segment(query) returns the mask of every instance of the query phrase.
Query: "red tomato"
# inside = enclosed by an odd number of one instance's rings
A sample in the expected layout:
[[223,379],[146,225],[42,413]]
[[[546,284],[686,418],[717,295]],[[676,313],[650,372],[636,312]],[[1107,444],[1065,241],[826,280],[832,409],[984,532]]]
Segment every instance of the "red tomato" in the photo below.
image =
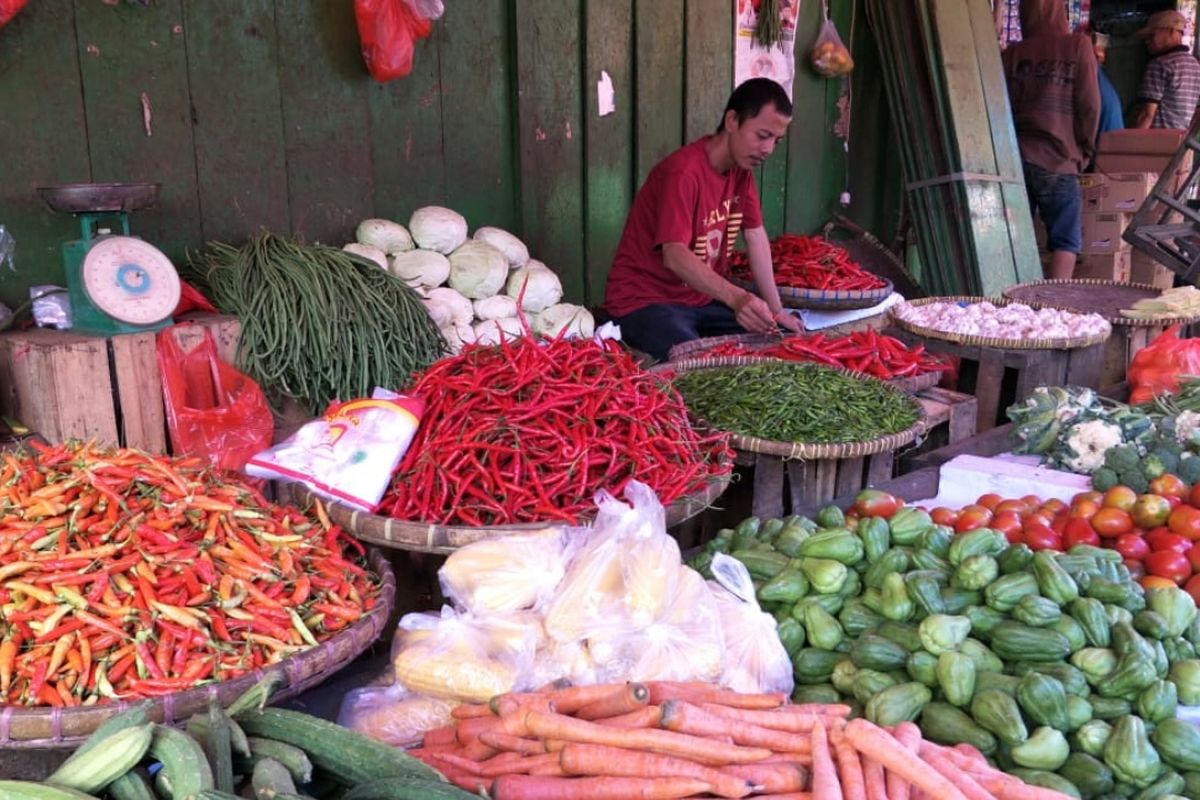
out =
[[1035,495],[1030,494],[1019,498],[1031,509],[1036,509],[1040,507],[1043,502],[1041,498]]
[[1049,527],[1053,524],[1053,515],[1048,514],[1045,512],[1039,511],[1025,517],[1023,521],[1026,525],[1033,524],[1040,524]]
[[1057,498],[1052,498],[1042,503],[1042,509],[1051,511],[1051,513],[1057,513],[1067,508],[1068,506],[1065,502]]
[[959,514],[954,526],[956,532],[961,533],[989,526],[993,517],[992,512],[981,506],[966,506]]
[[1096,546],[1100,546],[1100,537],[1097,532],[1087,520],[1076,518],[1067,521],[1063,533],[1063,548],[1068,549],[1078,544],[1084,544]]
[[949,526],[953,527],[958,517],[958,512],[946,507],[937,507],[930,512],[932,520],[935,524]]
[[1168,495],[1164,498],[1167,500],[1169,507],[1173,510],[1177,508],[1183,504],[1183,498],[1173,495]]
[[1090,519],[1091,525],[1100,536],[1113,538],[1130,532],[1134,526],[1132,518],[1128,512],[1118,508],[1107,507],[1099,509]]
[[1192,565],[1194,572],[1200,573],[1200,543],[1196,543],[1188,550],[1187,554],[1189,561]]
[[1200,507],[1200,481],[1191,488],[1188,497],[1188,501],[1190,505]]
[[1031,524],[1027,523],[1024,528],[1024,540],[1026,545],[1035,551],[1046,549],[1053,550],[1062,550],[1062,537],[1051,528],[1037,523]]
[[[990,527],[1003,533],[1010,542],[1015,542],[1020,541],[1019,535],[1023,525],[1022,520],[1017,513],[1010,511],[996,512],[991,522]],[[1011,535],[1014,532],[1018,534],[1018,538],[1013,539]]]
[[1145,575],[1145,568],[1143,563],[1139,560],[1129,559],[1125,559],[1123,562],[1126,567],[1129,571],[1132,579],[1137,580],[1141,578]]
[[1031,509],[1024,501],[1018,500],[1004,500],[996,506],[993,510],[996,514],[1009,511],[1014,512],[1023,517],[1031,513]]
[[1154,552],[1145,558],[1144,563],[1148,575],[1169,579],[1177,585],[1181,584],[1192,576],[1191,564],[1183,553],[1167,550]]
[[1183,537],[1169,532],[1161,532],[1157,529],[1144,537],[1152,552],[1171,551],[1186,554],[1192,547],[1191,542]]
[[1173,510],[1168,520],[1168,526],[1171,532],[1184,537],[1192,541],[1200,540],[1200,510],[1189,505],[1181,505]]
[[990,510],[994,511],[999,504],[1005,499],[998,494],[994,493],[989,493],[981,496],[976,500],[976,505],[982,506]]
[[1118,508],[1126,511],[1130,511],[1135,503],[1138,495],[1131,489],[1125,486],[1116,486],[1107,491],[1104,495],[1102,502],[1103,507]]
[[1189,487],[1178,476],[1167,473],[1156,478],[1150,482],[1150,492],[1165,497],[1172,496],[1181,498],[1185,496],[1189,493]]
[[903,504],[896,498],[888,493],[873,489],[865,489],[858,494],[855,501],[854,508],[861,517],[877,517],[890,518]]
[[1091,519],[1100,509],[1100,504],[1094,500],[1088,499],[1081,499],[1072,503],[1069,510],[1069,516],[1073,518]]
[[1142,561],[1152,550],[1144,537],[1132,533],[1128,533],[1117,537],[1113,549],[1117,550],[1125,560]]
[[1171,512],[1171,507],[1165,498],[1151,494],[1142,494],[1137,499],[1131,511],[1132,519],[1137,526],[1149,529],[1166,524]]
[[1184,589],[1190,594],[1198,605],[1200,605],[1200,575],[1195,575],[1186,582]]
[[1145,575],[1138,579],[1144,590],[1157,589],[1176,588],[1178,584],[1173,580],[1159,576]]

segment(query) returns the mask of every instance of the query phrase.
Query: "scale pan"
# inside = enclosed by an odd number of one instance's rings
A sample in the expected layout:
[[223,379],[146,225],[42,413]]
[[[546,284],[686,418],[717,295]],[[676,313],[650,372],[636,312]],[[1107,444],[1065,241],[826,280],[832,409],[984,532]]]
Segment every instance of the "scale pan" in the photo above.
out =
[[157,183],[84,183],[39,187],[38,191],[44,201],[52,210],[65,213],[114,212],[130,212],[150,207],[157,201],[161,185]]

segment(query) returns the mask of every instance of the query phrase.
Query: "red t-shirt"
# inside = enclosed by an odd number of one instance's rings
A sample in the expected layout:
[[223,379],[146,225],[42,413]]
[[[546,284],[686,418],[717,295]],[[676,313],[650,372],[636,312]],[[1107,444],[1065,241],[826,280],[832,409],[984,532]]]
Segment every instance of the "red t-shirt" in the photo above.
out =
[[663,262],[662,246],[671,241],[691,246],[695,255],[721,275],[727,274],[728,261],[740,230],[762,226],[760,203],[752,172],[734,166],[727,174],[718,173],[709,162],[706,149],[707,136],[676,151],[654,167],[634,200],[606,284],[604,309],[617,318],[653,304],[664,303],[696,307],[712,302],[713,298],[687,287]]

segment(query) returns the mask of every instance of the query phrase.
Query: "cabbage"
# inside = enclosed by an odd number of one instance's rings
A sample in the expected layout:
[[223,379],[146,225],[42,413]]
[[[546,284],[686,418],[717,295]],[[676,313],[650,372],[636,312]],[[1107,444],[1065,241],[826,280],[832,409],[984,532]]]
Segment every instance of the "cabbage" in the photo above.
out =
[[503,287],[508,274],[508,262],[500,251],[488,244],[472,240],[464,243],[449,255],[450,269],[449,286],[471,299],[484,299],[497,294]]
[[383,250],[373,246],[356,242],[347,244],[343,247],[344,251],[354,254],[364,259],[372,261],[386,271],[388,270],[388,264],[387,257]]
[[[470,326],[473,320],[473,309],[469,300],[453,288],[441,287],[430,291],[426,304],[433,303],[442,305],[446,307],[449,320],[449,324],[460,326]],[[439,323],[439,327],[445,326]]]
[[449,254],[467,240],[467,224],[465,218],[453,210],[438,206],[426,206],[414,212],[409,222],[409,228],[413,238],[418,246],[424,249],[434,250],[443,254]]
[[491,320],[517,317],[518,311],[516,301],[506,295],[496,295],[492,297],[474,301],[473,305],[475,318],[479,320]]
[[449,349],[452,354],[458,354],[461,350],[464,344],[470,343],[468,340],[473,339],[473,330],[469,325],[463,326],[448,325],[440,328],[440,332],[447,343]]
[[435,287],[445,283],[449,276],[450,270],[449,260],[443,255],[434,251],[417,249],[395,255],[390,262],[390,272],[395,276],[411,284],[422,286]]
[[562,299],[563,291],[561,283],[557,275],[542,263],[537,261],[530,261],[527,265],[515,270],[509,275],[506,288],[506,294],[514,299],[520,297],[523,286],[525,290],[521,303],[523,310],[530,312],[539,312],[553,306]]
[[475,342],[481,345],[498,345],[504,338],[511,339],[520,338],[524,333],[524,329],[520,319],[513,317],[491,319],[478,322],[474,327]]
[[367,219],[360,223],[356,231],[356,238],[359,243],[373,246],[390,255],[414,249],[413,240],[407,229],[398,223],[382,219]]
[[475,231],[473,238],[491,245],[501,251],[505,256],[511,267],[519,267],[524,265],[531,259],[526,245],[514,235],[500,228],[484,226]]
[[450,306],[443,302],[427,298],[423,298],[422,302],[426,309],[431,319],[439,329],[451,325],[453,321],[453,312]]
[[552,338],[556,337],[565,330],[565,338],[590,338],[594,332],[594,319],[591,313],[584,307],[567,303],[562,303],[550,307],[535,316],[533,323],[534,333]]

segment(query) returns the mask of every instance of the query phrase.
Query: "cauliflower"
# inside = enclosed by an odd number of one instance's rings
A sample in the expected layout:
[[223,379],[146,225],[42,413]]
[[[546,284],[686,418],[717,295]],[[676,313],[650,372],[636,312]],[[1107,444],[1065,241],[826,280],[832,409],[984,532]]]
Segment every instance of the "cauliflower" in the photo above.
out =
[[1099,419],[1094,419],[1078,423],[1072,426],[1065,442],[1066,448],[1072,455],[1066,455],[1062,460],[1065,466],[1077,473],[1091,474],[1105,465],[1105,452],[1123,442],[1121,428]]
[[1180,444],[1186,445],[1200,440],[1200,413],[1189,411],[1183,411],[1176,417],[1175,426],[1175,437]]

